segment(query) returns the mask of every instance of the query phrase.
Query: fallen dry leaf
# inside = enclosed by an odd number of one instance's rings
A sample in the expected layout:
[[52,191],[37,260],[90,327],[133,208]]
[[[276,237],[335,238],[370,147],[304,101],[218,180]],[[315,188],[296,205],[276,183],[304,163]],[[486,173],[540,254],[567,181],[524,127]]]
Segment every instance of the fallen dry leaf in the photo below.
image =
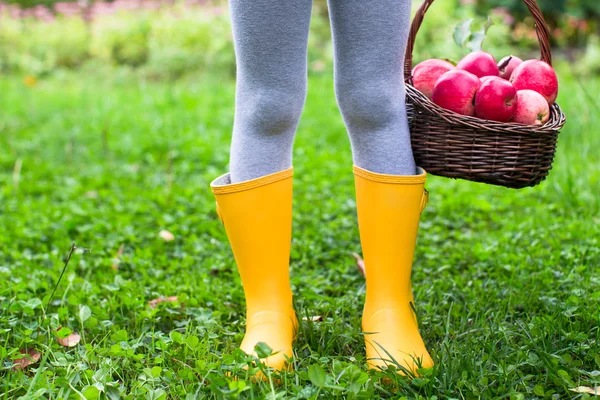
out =
[[357,254],[356,253],[352,253],[352,256],[355,258],[357,267],[359,271],[363,276],[364,278],[366,275],[365,268],[365,264],[363,259]]
[[113,259],[113,263],[110,267],[114,270],[118,270],[119,269],[120,259],[124,252],[124,244],[121,244],[114,258]]
[[303,317],[302,319],[305,321],[319,322],[323,321],[323,317],[321,316],[313,316],[309,317]]
[[159,237],[166,241],[172,241],[175,239],[174,235],[170,232],[166,230],[161,230],[159,233]]
[[600,387],[591,388],[591,387],[582,386],[578,386],[578,387],[570,389],[568,390],[578,393],[585,393],[597,396],[600,396]]
[[21,358],[14,360],[13,370],[20,370],[24,369],[30,365],[34,364],[38,362],[41,356],[40,352],[34,349],[30,349],[24,350],[22,349],[20,353],[26,356]]
[[73,347],[77,345],[80,342],[81,338],[79,334],[75,332],[64,338],[56,338],[57,342],[61,345],[65,347]]
[[166,302],[176,302],[178,301],[178,297],[176,296],[170,296],[168,297],[160,297],[152,300],[148,302],[148,305],[152,308],[156,308],[159,303]]

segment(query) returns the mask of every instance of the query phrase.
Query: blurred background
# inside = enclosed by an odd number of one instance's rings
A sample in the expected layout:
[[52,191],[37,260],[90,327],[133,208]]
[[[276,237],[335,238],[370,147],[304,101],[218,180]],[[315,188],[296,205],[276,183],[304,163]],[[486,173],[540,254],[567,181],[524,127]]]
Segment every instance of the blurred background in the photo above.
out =
[[[69,2],[48,0],[13,0],[0,3],[0,71],[4,73],[19,73],[29,77],[28,81],[50,74],[67,70],[80,70],[97,74],[115,70],[134,71],[152,79],[176,79],[190,73],[216,72],[234,76],[234,56],[227,10],[227,2],[202,0],[116,0],[112,2],[87,0]],[[521,0],[440,0],[433,5],[420,32],[415,54],[415,60],[431,57],[461,57],[461,48],[447,45],[452,41],[452,30],[459,21],[472,17],[492,17],[495,24],[484,47],[505,53],[518,48],[520,53],[535,53],[537,45],[533,22]],[[552,43],[557,49],[555,57],[578,61],[576,67],[579,74],[596,74],[600,72],[600,7],[597,0],[538,0],[551,29]],[[332,58],[326,0],[315,0],[309,54],[311,73],[319,73],[330,69]],[[414,0],[415,7],[421,2]]]

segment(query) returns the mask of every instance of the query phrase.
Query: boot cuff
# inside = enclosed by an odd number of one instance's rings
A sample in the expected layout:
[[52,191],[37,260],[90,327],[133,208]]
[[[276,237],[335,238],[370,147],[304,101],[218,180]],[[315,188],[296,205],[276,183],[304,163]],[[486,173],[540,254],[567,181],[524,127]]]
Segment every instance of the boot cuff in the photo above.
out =
[[391,175],[383,174],[372,172],[354,165],[353,170],[355,175],[366,179],[371,181],[383,183],[398,184],[421,184],[425,183],[426,179],[426,172],[423,168],[417,167],[417,175]]
[[254,179],[233,184],[232,185],[229,172],[213,180],[210,185],[211,189],[215,195],[222,194],[234,193],[252,189],[279,181],[293,176],[293,167],[288,169]]

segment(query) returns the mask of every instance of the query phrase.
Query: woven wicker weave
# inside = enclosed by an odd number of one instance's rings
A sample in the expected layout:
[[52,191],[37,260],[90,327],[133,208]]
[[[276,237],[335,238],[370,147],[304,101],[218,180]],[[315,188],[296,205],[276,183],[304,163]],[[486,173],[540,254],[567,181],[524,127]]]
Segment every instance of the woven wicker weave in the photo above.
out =
[[[431,174],[452,178],[457,178],[514,188],[520,188],[537,185],[546,178],[552,166],[559,130],[565,125],[565,116],[557,104],[551,105],[551,115],[549,120],[544,126],[535,126],[512,123],[503,123],[466,116],[439,107],[412,86],[412,54],[417,34],[426,12],[434,0],[424,0],[413,20],[409,37],[405,62],[405,74],[407,86],[407,102],[413,150],[417,164]],[[541,11],[535,0],[523,0],[535,20],[535,26],[541,50],[541,59],[551,65],[552,61],[549,40],[549,32]]]

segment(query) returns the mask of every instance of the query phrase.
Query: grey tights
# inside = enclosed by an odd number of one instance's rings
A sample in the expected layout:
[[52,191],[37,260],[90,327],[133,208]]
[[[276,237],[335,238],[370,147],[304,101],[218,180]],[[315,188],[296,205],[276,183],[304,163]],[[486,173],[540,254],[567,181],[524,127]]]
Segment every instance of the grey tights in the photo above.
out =
[[[292,147],[297,126],[306,100],[307,80],[307,41],[313,0],[229,0],[237,65],[235,111],[230,160],[230,175],[233,184],[288,169],[292,164]],[[350,137],[354,164],[373,172],[395,175],[414,175],[416,170],[410,142],[405,103],[405,89],[403,81],[403,65],[410,18],[411,0],[328,0],[334,47],[334,76],[336,100]]]

